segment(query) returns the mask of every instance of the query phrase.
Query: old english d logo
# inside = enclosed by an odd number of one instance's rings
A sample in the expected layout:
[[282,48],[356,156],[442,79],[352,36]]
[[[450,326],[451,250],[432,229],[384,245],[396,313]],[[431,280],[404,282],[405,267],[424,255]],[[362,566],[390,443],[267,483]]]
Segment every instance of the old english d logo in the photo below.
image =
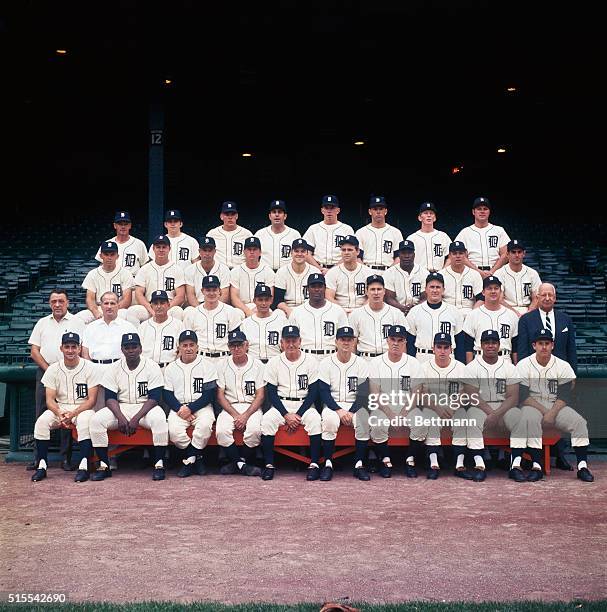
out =
[[138,382],[138,397],[144,397],[148,395],[148,384],[147,380],[142,382]]
[[333,322],[327,321],[323,323],[324,332],[324,336],[331,336],[335,335],[335,323]]
[[135,254],[127,253],[124,257],[124,267],[134,267],[136,259]]
[[308,375],[306,374],[302,374],[297,377],[298,390],[306,390],[308,387]]
[[193,378],[193,392],[196,393],[203,393],[204,387],[204,379],[202,378]]
[[87,384],[83,383],[76,383],[75,387],[75,391],[76,399],[84,399],[88,397],[88,388]]

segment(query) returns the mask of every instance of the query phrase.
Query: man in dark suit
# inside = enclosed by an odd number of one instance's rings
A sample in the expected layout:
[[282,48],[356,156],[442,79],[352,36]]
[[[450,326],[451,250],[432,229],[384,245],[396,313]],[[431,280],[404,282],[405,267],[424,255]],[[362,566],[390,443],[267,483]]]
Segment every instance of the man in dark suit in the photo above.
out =
[[[518,328],[518,356],[520,360],[534,353],[531,340],[539,329],[546,329],[552,332],[554,339],[553,355],[568,362],[577,375],[577,357],[575,339],[575,325],[569,314],[553,309],[556,301],[556,289],[551,283],[542,283],[538,289],[538,308],[521,316]],[[566,443],[562,438],[555,447],[557,455],[556,467],[565,470],[573,469],[565,457]]]

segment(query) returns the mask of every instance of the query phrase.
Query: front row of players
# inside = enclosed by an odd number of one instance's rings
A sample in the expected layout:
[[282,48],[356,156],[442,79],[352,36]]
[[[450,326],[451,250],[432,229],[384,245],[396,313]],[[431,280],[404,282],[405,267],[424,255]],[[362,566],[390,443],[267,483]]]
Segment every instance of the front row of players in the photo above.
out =
[[[108,453],[108,430],[117,429],[129,436],[140,427],[151,430],[154,448],[153,480],[164,480],[166,451],[169,440],[181,451],[182,462],[178,477],[207,473],[202,456],[215,424],[216,439],[230,461],[219,470],[224,474],[238,473],[270,480],[274,477],[274,438],[281,424],[293,431],[302,425],[310,439],[310,462],[306,480],[331,481],[333,474],[332,460],[339,426],[354,426],[355,442],[354,476],[363,481],[371,479],[364,462],[371,439],[381,463],[380,476],[390,477],[393,467],[388,448],[391,425],[409,427],[410,443],[405,461],[405,476],[417,477],[416,463],[424,454],[428,464],[427,479],[438,479],[442,427],[451,429],[456,477],[483,482],[486,473],[483,458],[484,432],[504,428],[510,433],[511,459],[509,477],[517,482],[541,480],[542,425],[570,433],[577,460],[577,477],[586,483],[595,480],[587,465],[588,430],[585,419],[571,407],[571,388],[575,375],[568,363],[552,355],[554,343],[550,330],[538,330],[533,342],[535,353],[515,365],[500,355],[500,336],[495,330],[485,330],[481,338],[481,354],[466,366],[452,357],[452,336],[440,332],[434,338],[432,359],[423,363],[406,353],[406,327],[391,324],[387,333],[388,351],[368,361],[355,354],[356,337],[352,327],[342,326],[336,332],[336,352],[322,359],[301,350],[300,328],[287,324],[281,331],[281,352],[266,364],[248,355],[248,340],[241,330],[229,332],[230,357],[220,367],[200,354],[196,332],[184,329],[179,336],[179,358],[163,368],[143,355],[138,333],[124,333],[121,344],[123,357],[101,373],[93,363],[80,357],[80,339],[77,333],[64,333],[61,343],[62,360],[51,365],[42,377],[48,409],[37,419],[34,432],[38,462],[32,481],[46,479],[50,431],[62,427],[75,427],[82,456],[74,481],[101,480],[111,476]],[[263,470],[253,465],[254,452],[261,443],[264,460]],[[526,475],[520,464],[525,451],[532,456],[532,468]],[[105,407],[94,413],[97,394],[105,392]],[[100,462],[96,471],[91,471],[89,463],[93,450]],[[239,449],[234,440],[234,430],[242,432],[244,445]],[[474,465],[470,472],[464,464],[467,456]]]

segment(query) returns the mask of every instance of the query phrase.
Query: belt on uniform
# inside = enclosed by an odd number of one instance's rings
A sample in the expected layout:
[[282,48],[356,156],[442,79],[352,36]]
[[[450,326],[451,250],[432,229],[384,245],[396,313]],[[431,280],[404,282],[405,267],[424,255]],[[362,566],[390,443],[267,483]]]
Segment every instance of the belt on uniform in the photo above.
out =
[[417,348],[417,352],[419,353],[428,354],[433,354],[433,349],[429,349]]
[[263,364],[267,364],[269,360],[270,359],[260,359],[260,360]]
[[335,266],[337,264],[321,264],[321,266],[327,269],[329,269]]
[[225,356],[230,354],[229,351],[225,351],[215,352],[212,353],[208,352],[200,351],[200,355],[206,356],[209,357],[218,357]]
[[389,267],[388,266],[382,265],[373,265],[369,266],[371,269],[380,270],[385,270]]
[[307,353],[316,354],[331,354],[336,352],[336,350],[334,349],[321,350],[305,349],[304,347],[303,351]]
[[108,359],[102,360],[92,359],[90,360],[94,363],[101,364],[110,364],[115,362],[119,360],[119,358],[115,358],[117,359]]
[[361,352],[357,352],[357,355],[367,357],[374,357],[382,355],[384,353],[379,353]]
[[491,267],[489,266],[478,266],[478,269],[483,271],[487,271],[491,270]]
[[279,396],[279,399],[289,401],[302,401],[306,398],[299,398],[285,397]]
[[[502,349],[504,350],[500,350],[498,353],[499,356],[503,356],[511,354],[511,351],[507,349]],[[475,350],[475,354],[479,355],[483,352],[480,350]]]

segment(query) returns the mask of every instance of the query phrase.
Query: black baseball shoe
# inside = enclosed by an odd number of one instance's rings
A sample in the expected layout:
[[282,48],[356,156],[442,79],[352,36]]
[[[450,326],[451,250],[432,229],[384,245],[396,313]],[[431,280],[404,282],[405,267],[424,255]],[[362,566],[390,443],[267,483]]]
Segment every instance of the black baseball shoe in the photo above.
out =
[[220,475],[231,475],[236,474],[240,471],[239,470],[235,461],[231,461],[231,462],[225,464],[220,467],[219,472]]
[[204,476],[208,474],[208,469],[205,464],[202,457],[200,455],[196,460],[194,464],[194,471],[197,475],[202,476]]
[[527,479],[523,471],[519,468],[511,468],[508,473],[508,477],[516,482],[525,482],[528,480]]
[[381,464],[379,471],[380,476],[384,478],[390,478],[392,473],[392,467],[391,465],[387,465],[386,463],[382,461]]
[[459,469],[455,468],[453,472],[454,476],[455,476],[459,478],[467,480],[472,480],[473,478],[471,473],[464,469]]
[[160,468],[155,468],[153,469],[152,478],[153,481],[158,481],[165,480],[166,476],[166,472],[164,467],[158,467]]
[[90,477],[91,482],[92,481],[101,481],[112,476],[112,470],[109,468],[102,469],[100,468],[95,471]]
[[353,476],[357,478],[362,481],[370,481],[370,475],[368,471],[363,467],[365,466],[362,466],[358,468],[354,468],[353,472]]
[[594,477],[593,475],[588,468],[585,467],[580,469],[577,472],[577,478],[583,481],[584,482],[594,482]]
[[474,482],[482,482],[486,480],[486,470],[478,468],[474,468],[471,475]]
[[185,478],[194,475],[196,472],[195,465],[193,462],[188,464],[183,464],[177,473],[178,478]]
[[435,480],[439,478],[440,470],[439,468],[429,468],[427,472],[427,479],[431,480]]
[[262,476],[262,471],[258,466],[251,465],[244,463],[240,470],[240,474],[247,476],[258,477]]
[[317,465],[313,467],[308,467],[307,471],[306,480],[309,481],[315,481],[319,479],[320,475],[320,469]]
[[43,468],[38,468],[34,473],[31,478],[32,483],[33,482],[37,482],[42,480],[46,478],[47,476],[47,470]]
[[320,481],[325,482],[327,482],[331,480],[333,475],[333,469],[331,466],[327,466],[325,465],[322,469],[320,473]]
[[88,481],[90,477],[89,474],[88,470],[80,469],[78,469],[75,475],[74,482],[78,483]]
[[415,466],[407,464],[406,462],[405,467],[405,476],[408,478],[417,478],[418,476],[417,470],[416,470]]
[[529,482],[535,482],[539,481],[543,479],[543,474],[541,469],[531,469],[528,474],[526,480]]
[[267,481],[271,480],[274,478],[274,474],[275,468],[273,467],[265,467],[262,472],[261,476],[262,480]]

